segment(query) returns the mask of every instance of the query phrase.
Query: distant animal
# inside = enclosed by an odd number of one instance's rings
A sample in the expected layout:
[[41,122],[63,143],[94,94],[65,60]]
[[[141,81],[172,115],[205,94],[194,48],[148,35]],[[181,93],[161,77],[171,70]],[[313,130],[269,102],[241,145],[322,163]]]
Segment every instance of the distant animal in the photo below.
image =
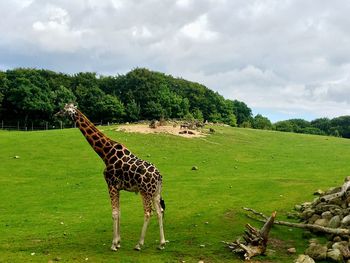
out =
[[183,129],[188,129],[189,125],[188,123],[182,123],[184,124],[180,124],[180,129],[185,128]]
[[163,214],[165,207],[165,203],[161,196],[162,186],[162,176],[156,167],[152,164],[138,158],[127,149],[124,145],[112,140],[106,136],[73,104],[66,104],[64,108],[60,113],[71,117],[96,153],[101,157],[105,164],[104,177],[107,184],[112,207],[113,229],[113,237],[111,249],[116,252],[120,247],[120,218],[119,191],[124,190],[131,192],[140,192],[142,199],[144,211],[144,221],[140,238],[134,249],[139,251],[144,244],[146,232],[150,219],[153,207],[157,214],[160,232],[159,249],[164,249],[165,245],[165,240],[163,226]]

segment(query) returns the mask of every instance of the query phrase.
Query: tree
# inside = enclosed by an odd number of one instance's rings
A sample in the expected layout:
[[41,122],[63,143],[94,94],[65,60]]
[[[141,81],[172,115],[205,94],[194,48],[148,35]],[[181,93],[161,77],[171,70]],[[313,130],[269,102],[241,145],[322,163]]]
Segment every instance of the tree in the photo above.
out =
[[233,105],[234,112],[233,112],[237,119],[237,123],[240,127],[244,122],[249,122],[251,123],[252,112],[250,108],[243,102],[236,100],[232,101]]
[[258,129],[271,130],[272,128],[272,124],[270,120],[266,117],[262,116],[261,114],[257,114],[254,118],[253,120],[253,124],[252,125],[254,129]]
[[221,114],[215,111],[216,112],[213,112],[209,115],[208,120],[208,121],[216,123],[222,122],[222,118]]
[[53,108],[51,96],[47,89],[40,88],[31,83],[28,79],[22,78],[18,78],[16,81],[17,86],[9,90],[7,101],[11,104],[13,109],[18,115],[22,117],[25,123],[27,123],[29,119],[34,120],[37,118],[48,118],[53,112]]
[[294,131],[294,127],[292,123],[288,120],[284,121],[280,121],[275,123],[275,129],[278,131],[288,132],[292,132]]
[[124,110],[124,106],[120,100],[118,98],[108,94],[106,95],[105,95],[98,101],[96,105],[98,109],[96,114],[98,119],[105,121],[121,121],[125,113]]
[[52,99],[53,103],[52,103],[57,111],[63,108],[63,107],[66,103],[75,102],[76,102],[76,97],[71,90],[70,90],[62,85],[60,85],[57,89],[52,91]]
[[160,103],[153,101],[148,101],[145,106],[144,111],[145,112],[144,115],[145,117],[146,115],[147,119],[158,119],[164,118],[164,111]]
[[293,132],[299,133],[303,133],[303,132],[305,129],[310,127],[310,122],[307,121],[302,119],[289,119],[288,121],[292,124],[293,128]]
[[204,118],[202,113],[197,107],[195,110],[194,108],[193,114],[192,114],[194,118],[195,119],[201,122],[205,121],[204,120]]
[[310,123],[312,127],[316,128],[324,132],[324,134],[328,134],[328,136],[331,132],[331,120],[328,118],[319,118],[314,120]]
[[125,119],[128,121],[135,121],[139,120],[140,116],[140,107],[133,98],[129,103],[126,104],[125,109]]
[[6,73],[1,71],[0,72],[0,114],[2,110],[3,109],[2,104],[3,101],[6,93],[8,89],[8,81],[6,77]]
[[350,116],[339,116],[341,117],[333,118],[331,121],[331,127],[332,135],[336,135],[335,136],[338,134],[342,137],[346,138],[350,138]]

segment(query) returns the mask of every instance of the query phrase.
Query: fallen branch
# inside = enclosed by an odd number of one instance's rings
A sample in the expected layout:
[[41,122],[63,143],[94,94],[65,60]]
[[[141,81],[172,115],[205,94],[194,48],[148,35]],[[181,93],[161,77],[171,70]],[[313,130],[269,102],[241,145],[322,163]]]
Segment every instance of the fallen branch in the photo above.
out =
[[350,187],[350,181],[346,181],[343,185],[340,191],[336,193],[332,194],[326,195],[320,198],[321,201],[323,202],[327,202],[332,200],[338,197],[340,197],[344,196],[347,191]]
[[[311,230],[324,233],[337,235],[342,236],[350,235],[350,229],[338,228],[332,228],[315,225],[311,224],[295,223],[284,221],[280,221],[276,220],[275,222],[274,220],[274,224],[287,226],[291,227],[300,228]],[[248,215],[248,217],[258,221],[261,222],[266,222],[267,216],[260,212],[258,212],[253,209],[249,208],[244,208],[243,206],[243,209],[252,213],[261,218],[258,218]]]

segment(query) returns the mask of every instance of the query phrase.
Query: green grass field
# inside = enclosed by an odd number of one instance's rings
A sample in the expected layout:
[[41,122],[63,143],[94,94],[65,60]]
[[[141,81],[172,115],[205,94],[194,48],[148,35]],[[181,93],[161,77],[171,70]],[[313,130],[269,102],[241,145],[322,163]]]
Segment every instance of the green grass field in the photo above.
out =
[[[150,161],[156,165],[163,175],[163,197],[166,201],[165,234],[169,242],[164,252],[156,249],[159,237],[156,216],[152,217],[143,250],[139,252],[132,250],[138,240],[143,221],[143,211],[140,196],[126,192],[121,192],[121,226],[122,248],[117,252],[110,251],[112,235],[112,223],[110,202],[102,173],[104,165],[77,129],[34,132],[0,132],[0,262],[183,262],[241,262],[240,258],[230,252],[220,241],[232,241],[243,232],[246,221],[260,228],[261,224],[248,219],[240,207],[248,206],[268,214],[277,209],[279,219],[285,219],[285,214],[293,208],[295,204],[314,199],[312,193],[316,190],[342,184],[344,177],[349,175],[350,140],[336,138],[223,127],[215,127],[217,133],[203,138],[188,139],[169,135],[151,135],[117,132],[110,128],[103,127],[105,133],[110,137],[124,144],[139,157]],[[264,262],[292,262],[296,256],[288,256],[285,249],[296,246],[298,253],[303,253],[308,241],[302,239],[302,230],[275,226],[272,230],[268,256],[257,258]],[[192,166],[198,166],[198,171],[191,171]]]

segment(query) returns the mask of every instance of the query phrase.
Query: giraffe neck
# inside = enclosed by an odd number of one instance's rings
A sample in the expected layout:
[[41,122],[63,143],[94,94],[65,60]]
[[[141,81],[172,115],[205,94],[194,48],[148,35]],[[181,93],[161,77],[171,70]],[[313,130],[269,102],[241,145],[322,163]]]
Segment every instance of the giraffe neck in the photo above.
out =
[[75,115],[75,121],[76,125],[80,130],[88,142],[97,154],[106,162],[106,156],[109,151],[115,142],[110,139],[101,132],[83,113],[78,110],[77,111]]

